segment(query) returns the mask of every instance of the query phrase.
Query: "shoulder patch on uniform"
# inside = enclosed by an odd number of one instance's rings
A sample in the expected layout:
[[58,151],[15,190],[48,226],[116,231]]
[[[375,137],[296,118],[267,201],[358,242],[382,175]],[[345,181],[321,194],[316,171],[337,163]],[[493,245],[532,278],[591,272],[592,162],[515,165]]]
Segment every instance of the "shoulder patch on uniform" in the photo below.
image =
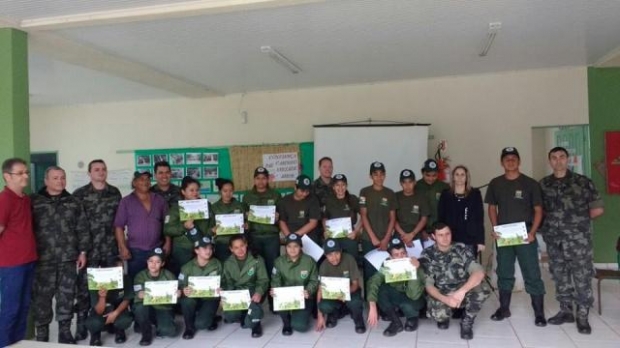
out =
[[184,281],[185,277],[183,273],[180,273],[178,277],[178,279],[182,281],[183,279]]
[[137,284],[133,286],[134,291],[141,291],[142,289],[142,285],[138,284]]
[[306,279],[308,277],[309,273],[310,272],[306,270],[302,270],[301,269],[300,274],[301,279]]
[[248,276],[253,276],[255,272],[255,268],[253,267],[251,267],[248,271],[248,273],[247,271]]
[[164,223],[165,221],[165,224],[168,224],[170,220],[170,216],[168,215],[166,215],[165,219]]

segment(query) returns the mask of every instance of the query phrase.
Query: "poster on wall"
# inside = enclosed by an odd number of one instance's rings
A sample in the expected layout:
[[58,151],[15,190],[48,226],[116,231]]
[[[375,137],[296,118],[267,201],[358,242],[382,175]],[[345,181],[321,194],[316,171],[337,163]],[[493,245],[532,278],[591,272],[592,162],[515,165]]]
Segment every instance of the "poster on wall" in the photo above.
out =
[[289,153],[265,154],[263,156],[263,166],[269,171],[271,179],[276,182],[281,181],[294,181],[299,174],[299,163],[298,154],[294,152]]
[[620,131],[612,131],[610,132],[606,132],[605,137],[606,140],[605,145],[606,156],[607,184],[607,190],[609,194],[620,194]]

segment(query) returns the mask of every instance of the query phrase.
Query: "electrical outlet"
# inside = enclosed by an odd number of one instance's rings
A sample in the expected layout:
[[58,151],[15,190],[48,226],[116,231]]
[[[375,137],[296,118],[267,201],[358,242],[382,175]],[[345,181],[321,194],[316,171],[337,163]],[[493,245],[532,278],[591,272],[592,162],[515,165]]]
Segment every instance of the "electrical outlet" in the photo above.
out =
[[489,25],[489,32],[493,32],[497,31],[502,28],[502,23],[500,22],[490,22]]

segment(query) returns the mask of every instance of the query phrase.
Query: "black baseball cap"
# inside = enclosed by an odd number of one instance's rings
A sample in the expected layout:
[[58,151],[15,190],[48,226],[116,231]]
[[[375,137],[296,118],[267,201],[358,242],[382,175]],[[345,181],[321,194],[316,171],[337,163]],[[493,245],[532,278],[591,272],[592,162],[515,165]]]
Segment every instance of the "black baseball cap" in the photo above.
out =
[[211,238],[205,236],[197,240],[194,244],[194,248],[204,247],[212,245],[212,241]]
[[295,184],[296,188],[303,190],[310,190],[312,183],[311,179],[306,175],[299,175],[296,179]]
[[262,167],[257,167],[254,172],[254,177],[257,177],[259,175],[264,175],[268,177],[269,177],[269,171],[265,168],[261,166]]
[[332,182],[334,183],[340,181],[347,183],[347,177],[343,174],[337,174],[332,178]]
[[386,171],[385,167],[383,163],[378,161],[374,161],[370,166],[370,171],[369,169],[370,174],[371,174],[377,171],[381,171],[385,173]]
[[149,176],[147,177],[151,178],[153,177],[150,171],[146,170],[144,171],[135,171],[133,175],[133,178],[134,180],[139,178],[144,175]]
[[296,243],[300,246],[302,246],[302,242],[301,237],[294,233],[290,233],[286,238],[285,241],[285,245],[287,245],[291,243]]
[[514,147],[505,147],[502,151],[501,153],[500,160],[503,160],[504,157],[509,155],[513,155],[517,156],[518,159],[520,159],[520,156],[518,150]]
[[399,249],[404,247],[404,243],[397,237],[393,237],[388,244],[387,250],[389,254],[394,249]]
[[405,169],[401,171],[400,176],[400,182],[402,182],[409,179],[415,181],[415,175],[413,171],[409,169]]
[[342,251],[342,247],[340,243],[337,239],[330,238],[326,240],[325,239],[324,248],[324,253],[327,254],[337,251]]
[[422,173],[429,172],[438,172],[439,168],[438,163],[433,159],[427,159],[424,163],[424,165],[422,169]]
[[149,258],[153,256],[157,256],[163,261],[165,260],[165,256],[162,248],[158,247],[157,247],[152,250],[151,250],[149,254]]

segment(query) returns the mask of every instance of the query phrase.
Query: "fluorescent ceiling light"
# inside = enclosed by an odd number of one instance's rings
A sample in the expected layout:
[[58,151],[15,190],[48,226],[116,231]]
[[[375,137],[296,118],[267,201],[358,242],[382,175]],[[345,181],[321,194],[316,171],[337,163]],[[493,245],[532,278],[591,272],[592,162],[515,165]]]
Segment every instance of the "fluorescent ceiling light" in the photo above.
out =
[[486,57],[493,43],[498,32],[501,27],[501,22],[491,22],[493,23],[489,23],[489,28],[487,33],[487,37],[482,49],[479,54],[480,57]]
[[269,57],[279,64],[283,66],[293,73],[293,74],[297,74],[302,71],[301,69],[286,57],[276,50],[269,46],[261,46],[261,52],[269,55]]

